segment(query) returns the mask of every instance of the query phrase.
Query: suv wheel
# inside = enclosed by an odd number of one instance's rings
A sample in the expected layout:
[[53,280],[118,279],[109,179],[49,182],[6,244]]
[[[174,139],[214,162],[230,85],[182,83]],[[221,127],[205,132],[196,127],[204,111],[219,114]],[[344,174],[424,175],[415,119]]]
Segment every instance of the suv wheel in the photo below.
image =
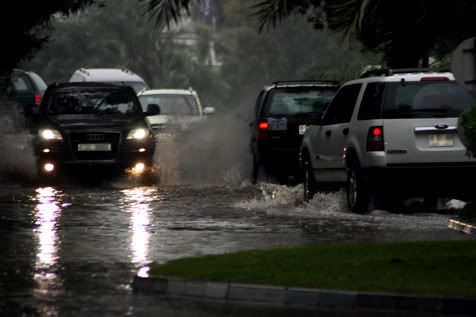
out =
[[317,191],[317,183],[312,172],[312,164],[307,156],[304,158],[303,167],[304,171],[303,192],[303,198],[305,202],[307,202],[312,199],[312,198]]
[[368,185],[362,177],[362,173],[358,163],[352,158],[348,164],[347,170],[346,193],[347,200],[348,206],[351,211],[355,213],[365,213],[370,211],[370,193]]

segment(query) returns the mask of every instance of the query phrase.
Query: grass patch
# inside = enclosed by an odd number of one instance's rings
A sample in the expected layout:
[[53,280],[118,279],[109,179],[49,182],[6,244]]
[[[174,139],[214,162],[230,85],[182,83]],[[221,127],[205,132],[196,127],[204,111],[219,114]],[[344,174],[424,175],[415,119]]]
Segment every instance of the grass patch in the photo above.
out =
[[422,241],[420,242],[402,242],[363,244],[343,244],[311,246],[288,249],[278,249],[258,251],[249,251],[176,260],[152,267],[150,272],[151,276],[172,276],[195,280],[260,284],[365,291],[381,291],[422,294],[476,297],[476,241]]

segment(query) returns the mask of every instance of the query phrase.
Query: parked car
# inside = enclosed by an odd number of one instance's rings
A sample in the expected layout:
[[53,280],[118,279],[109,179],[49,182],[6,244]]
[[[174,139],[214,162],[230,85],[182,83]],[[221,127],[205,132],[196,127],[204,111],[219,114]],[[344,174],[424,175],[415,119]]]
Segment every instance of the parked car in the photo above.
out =
[[382,70],[359,79],[348,82],[342,86],[319,122],[306,131],[301,148],[301,163],[305,173],[305,199],[310,198],[315,191],[325,185],[336,184],[345,187],[348,206],[354,212],[366,212],[373,209],[375,202],[388,202],[407,195],[417,195],[430,201],[439,196],[447,197],[471,194],[475,191],[469,184],[473,184],[476,174],[476,160],[468,157],[466,151],[457,134],[457,121],[460,113],[476,102],[474,97],[455,82],[452,73],[427,70],[402,69],[404,70]]
[[187,90],[183,89],[162,89],[146,90],[139,93],[138,96],[144,110],[150,104],[155,104],[159,106],[160,110],[160,114],[148,117],[150,123],[152,128],[157,135],[174,133],[187,128],[192,124],[204,120],[206,115],[214,114],[215,110],[213,107],[208,107],[202,108],[200,100],[196,91],[191,88]]
[[8,133],[14,133],[23,132],[27,128],[31,128],[32,123],[31,118],[32,114],[37,112],[47,86],[43,79],[34,72],[15,69],[12,73],[9,87],[5,87],[6,93],[0,106],[1,120],[1,130]]
[[91,68],[87,69],[81,68],[74,72],[69,81],[72,82],[97,82],[114,83],[118,84],[120,83],[128,85],[132,87],[135,91],[137,93],[145,89],[148,89],[148,85],[143,78],[131,71],[127,69],[103,68]]
[[128,86],[99,83],[63,83],[49,86],[41,103],[37,120],[38,126],[38,135],[35,142],[35,149],[41,173],[46,174],[52,174],[67,166],[113,166],[125,169],[130,168],[137,174],[145,173],[152,164],[155,142],[151,128],[146,120],[144,115],[155,115],[159,111],[157,105],[149,105],[147,112],[143,112],[134,90]]
[[339,87],[337,83],[325,81],[281,81],[264,88],[258,95],[255,106],[255,118],[250,125],[252,130],[250,144],[253,160],[253,169],[252,180],[255,184],[260,177],[275,176],[283,183],[287,182],[289,176],[297,176],[299,172],[299,151],[303,135],[308,126],[318,119],[331,101]]

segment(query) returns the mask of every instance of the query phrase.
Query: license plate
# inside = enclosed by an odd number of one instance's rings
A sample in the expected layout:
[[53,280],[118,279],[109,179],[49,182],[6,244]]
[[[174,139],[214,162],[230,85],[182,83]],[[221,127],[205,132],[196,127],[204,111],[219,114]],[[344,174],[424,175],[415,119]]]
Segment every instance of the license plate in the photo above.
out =
[[278,119],[274,118],[268,118],[269,128],[269,130],[276,131],[287,131],[287,118],[283,117],[285,118]]
[[103,143],[95,143],[91,144],[78,144],[78,151],[111,151],[111,144]]
[[305,134],[306,131],[308,127],[307,125],[299,125],[299,135],[301,135]]
[[454,139],[452,134],[431,134],[433,135],[429,135],[429,146],[432,147],[452,147],[454,144]]

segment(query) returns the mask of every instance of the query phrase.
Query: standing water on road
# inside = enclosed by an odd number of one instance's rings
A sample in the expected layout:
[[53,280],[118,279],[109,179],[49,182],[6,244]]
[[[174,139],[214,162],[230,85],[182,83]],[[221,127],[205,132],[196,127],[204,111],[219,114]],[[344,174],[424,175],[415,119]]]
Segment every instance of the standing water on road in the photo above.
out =
[[302,188],[263,183],[254,187],[245,181],[238,185],[203,186],[177,185],[143,187],[124,181],[93,187],[67,184],[41,187],[0,184],[0,249],[2,253],[0,264],[0,315],[78,315],[99,316],[125,314],[135,315],[145,312],[169,312],[175,309],[170,301],[133,293],[129,285],[139,268],[152,262],[162,263],[175,258],[229,252],[248,249],[294,246],[318,243],[422,239],[464,239],[468,237],[446,229],[448,215],[432,213],[406,215],[377,211],[367,215],[355,215],[344,211],[342,193],[319,194],[308,204],[301,202]]

